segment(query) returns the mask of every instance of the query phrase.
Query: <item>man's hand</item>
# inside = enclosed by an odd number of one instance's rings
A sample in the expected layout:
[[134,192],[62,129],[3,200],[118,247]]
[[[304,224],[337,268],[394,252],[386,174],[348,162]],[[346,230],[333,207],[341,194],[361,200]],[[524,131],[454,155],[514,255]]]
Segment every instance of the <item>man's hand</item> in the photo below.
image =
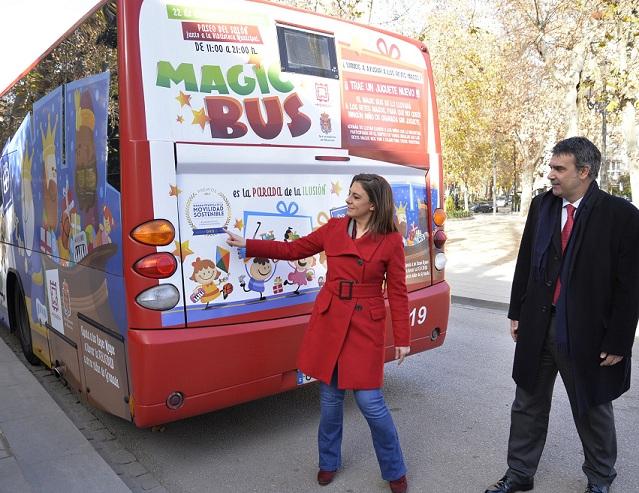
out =
[[510,320],[510,328],[511,336],[514,342],[517,342],[518,320]]
[[405,358],[410,352],[410,348],[411,347],[408,346],[404,347],[395,347],[395,359],[398,360],[398,365],[399,365],[403,362]]
[[620,362],[623,358],[623,356],[608,354],[609,353],[602,352],[600,355],[601,360],[600,366],[612,366]]

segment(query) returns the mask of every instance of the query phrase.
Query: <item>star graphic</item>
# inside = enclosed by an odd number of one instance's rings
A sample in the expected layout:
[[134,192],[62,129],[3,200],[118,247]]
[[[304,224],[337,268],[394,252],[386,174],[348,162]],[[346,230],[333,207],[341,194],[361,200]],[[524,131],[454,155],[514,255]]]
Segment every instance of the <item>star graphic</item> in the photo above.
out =
[[179,91],[179,95],[175,98],[180,104],[181,107],[184,107],[186,105],[190,106],[190,104],[191,96],[186,94],[181,91]]
[[235,221],[234,228],[241,231],[243,227],[243,220],[241,219],[236,219]]
[[254,64],[256,68],[260,68],[262,65],[262,58],[261,56],[256,54],[251,54],[253,55],[250,55],[248,60],[248,64]]
[[177,122],[179,123],[183,123],[184,121],[184,120],[183,116],[179,115],[178,115],[176,119]]
[[337,195],[338,197],[340,193],[342,189],[342,188],[340,185],[339,181],[335,182],[331,182],[331,193]]
[[178,194],[181,193],[181,189],[180,189],[175,185],[170,185],[170,189],[169,196],[176,196],[176,198]]
[[196,124],[200,125],[201,129],[204,130],[204,128],[209,119],[205,113],[204,107],[199,110],[191,110],[193,114],[193,119],[192,124]]
[[189,247],[189,240],[180,243],[177,239],[174,243],[176,248],[172,253],[175,256],[180,258],[183,264],[185,258],[189,255],[194,253]]

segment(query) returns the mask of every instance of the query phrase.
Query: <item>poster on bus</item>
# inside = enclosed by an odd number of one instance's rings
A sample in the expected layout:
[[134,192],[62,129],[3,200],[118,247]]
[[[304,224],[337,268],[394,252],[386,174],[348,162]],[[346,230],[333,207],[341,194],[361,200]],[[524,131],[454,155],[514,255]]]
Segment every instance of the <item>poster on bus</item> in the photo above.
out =
[[79,358],[88,387],[100,389],[89,396],[93,405],[107,409],[117,409],[116,414],[126,415],[128,409],[121,403],[128,390],[126,371],[126,355],[124,341],[127,336],[123,280],[120,275],[122,260],[120,206],[120,193],[107,180],[108,152],[108,122],[110,73],[106,71],[65,85],[65,167],[59,174],[59,187],[63,190],[59,197],[64,253],[59,269],[59,285],[62,310],[61,316],[65,330],[80,348]]
[[402,62],[400,48],[393,43],[388,44],[381,36],[377,42],[376,51],[365,50],[347,43],[340,43],[342,78],[342,93],[343,97],[342,126],[343,147],[350,149],[353,154],[370,158],[385,159],[395,162],[410,162],[411,158],[403,158],[399,156],[426,155],[427,138],[425,120],[426,115],[425,72],[423,68]]
[[[238,7],[215,7],[197,2],[164,4],[147,2],[141,7],[140,38],[147,130],[150,139],[219,143],[286,145],[337,147],[341,146],[340,105],[340,82],[334,78],[310,79],[304,75],[282,72],[275,19],[259,14],[260,6],[255,6],[250,13],[238,14]],[[160,40],[156,35],[157,31],[163,33]]]
[[[174,189],[180,216],[180,241],[173,252],[182,264],[184,288],[184,301],[162,317],[164,325],[178,324],[186,308],[187,324],[258,313],[266,314],[278,309],[302,310],[302,305],[313,301],[326,280],[327,264],[324,252],[294,261],[247,257],[244,250],[228,247],[224,228],[246,238],[292,242],[323,226],[333,217],[345,215],[345,201],[353,174],[324,173],[316,166],[314,171],[299,169],[297,176],[284,172],[286,167],[280,164],[281,170],[275,166],[269,174],[235,173],[216,174],[215,186],[206,186],[204,176],[198,172],[180,174]],[[425,177],[423,171],[395,167],[396,174],[388,176],[393,192],[397,224],[404,241],[408,285],[430,281]]]
[[[273,16],[273,9],[251,4],[250,13],[238,16],[239,5],[220,7],[194,0],[189,2],[164,4],[146,3],[141,7],[140,39],[147,133],[149,139],[222,144],[276,145],[349,149],[350,154],[402,164],[426,165],[426,136],[428,85],[424,56],[418,47],[401,39],[328,19],[321,27],[305,25],[309,20],[302,13],[286,12],[293,18],[299,16],[299,23],[283,23]],[[320,66],[334,55],[334,66],[325,72],[307,72],[288,67],[294,57],[300,67]],[[303,35],[316,36],[305,52]],[[283,29],[298,39],[289,46]]]

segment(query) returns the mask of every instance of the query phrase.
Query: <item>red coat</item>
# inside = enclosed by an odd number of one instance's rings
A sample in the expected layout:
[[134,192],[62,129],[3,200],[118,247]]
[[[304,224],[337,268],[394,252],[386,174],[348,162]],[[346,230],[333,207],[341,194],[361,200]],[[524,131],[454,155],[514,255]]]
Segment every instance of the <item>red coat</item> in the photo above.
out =
[[[375,236],[368,234],[354,241],[347,233],[348,217],[330,220],[327,224],[308,235],[293,242],[247,240],[247,256],[289,260],[304,258],[325,251],[328,265],[327,281],[318,294],[298,358],[298,368],[306,374],[326,383],[330,382],[336,363],[338,367],[338,388],[343,389],[366,389],[381,388],[383,381],[384,350],[386,310],[381,287],[385,277],[390,308],[395,346],[410,346],[410,335],[407,291],[405,281],[405,261],[402,237],[399,233]],[[343,282],[341,298],[339,294],[340,281],[354,281],[351,299],[347,299],[351,288]]]

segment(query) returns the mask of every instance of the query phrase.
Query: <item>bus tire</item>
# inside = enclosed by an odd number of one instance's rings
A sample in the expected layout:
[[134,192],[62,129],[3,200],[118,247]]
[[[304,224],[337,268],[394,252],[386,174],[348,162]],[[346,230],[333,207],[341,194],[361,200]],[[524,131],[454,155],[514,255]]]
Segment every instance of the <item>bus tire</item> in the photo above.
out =
[[35,365],[40,364],[40,359],[33,353],[31,333],[31,329],[24,296],[20,290],[14,298],[14,310],[17,334],[25,357],[30,364]]

